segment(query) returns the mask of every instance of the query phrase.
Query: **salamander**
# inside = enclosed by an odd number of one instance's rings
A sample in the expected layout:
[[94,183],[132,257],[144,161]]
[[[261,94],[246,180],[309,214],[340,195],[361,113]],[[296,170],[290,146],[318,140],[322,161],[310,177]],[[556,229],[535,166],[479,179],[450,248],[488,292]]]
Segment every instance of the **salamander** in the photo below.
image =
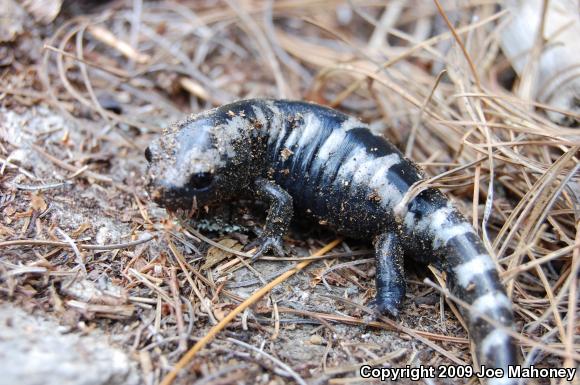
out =
[[482,319],[482,314],[507,328],[514,328],[512,306],[501,283],[493,260],[471,225],[440,191],[434,188],[426,188],[408,198],[410,188],[424,178],[422,171],[387,140],[372,133],[367,125],[355,118],[330,108],[302,101],[252,99],[235,102],[190,117],[170,127],[146,149],[145,156],[149,163],[147,177],[148,191],[155,202],[171,210],[196,208],[246,196],[257,197],[270,206],[262,234],[246,248],[257,248],[255,257],[270,252],[280,255],[284,253],[282,239],[293,216],[308,216],[349,237],[370,240],[374,245],[376,269],[376,296],[372,304],[376,310],[395,317],[399,314],[405,294],[404,257],[425,264],[432,264],[447,274],[449,288],[459,298],[471,305],[472,313],[465,313],[469,333],[475,344],[479,364],[503,369],[506,377],[489,380],[495,384],[511,384],[517,381],[507,378],[508,366],[517,364],[516,346],[509,332]]

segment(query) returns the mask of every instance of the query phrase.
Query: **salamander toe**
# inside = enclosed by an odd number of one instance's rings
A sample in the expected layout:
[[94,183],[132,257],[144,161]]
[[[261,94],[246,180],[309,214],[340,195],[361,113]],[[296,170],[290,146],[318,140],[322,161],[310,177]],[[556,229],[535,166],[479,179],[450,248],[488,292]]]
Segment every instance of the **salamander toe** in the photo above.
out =
[[386,315],[392,317],[390,318],[399,319],[401,303],[393,298],[393,300],[389,300],[384,298],[379,299],[375,299],[370,301],[367,306],[374,310],[378,316]]
[[255,260],[263,255],[271,251],[273,251],[275,255],[280,257],[285,255],[283,247],[283,242],[281,237],[273,236],[261,236],[255,240],[251,242],[244,247],[244,251],[248,251],[253,249],[257,249],[253,255],[251,260]]

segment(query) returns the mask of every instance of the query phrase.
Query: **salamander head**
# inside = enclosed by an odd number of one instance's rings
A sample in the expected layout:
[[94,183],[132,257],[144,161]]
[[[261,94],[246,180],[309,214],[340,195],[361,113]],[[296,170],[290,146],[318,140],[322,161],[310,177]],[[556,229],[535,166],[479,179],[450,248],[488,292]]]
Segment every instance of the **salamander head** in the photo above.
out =
[[220,177],[226,165],[224,152],[220,151],[215,141],[215,128],[213,119],[207,115],[199,115],[167,129],[161,137],[152,142],[145,152],[145,157],[149,163],[148,176],[148,190],[153,200],[160,205],[172,210],[179,209],[187,210],[203,206],[217,200],[219,196]]

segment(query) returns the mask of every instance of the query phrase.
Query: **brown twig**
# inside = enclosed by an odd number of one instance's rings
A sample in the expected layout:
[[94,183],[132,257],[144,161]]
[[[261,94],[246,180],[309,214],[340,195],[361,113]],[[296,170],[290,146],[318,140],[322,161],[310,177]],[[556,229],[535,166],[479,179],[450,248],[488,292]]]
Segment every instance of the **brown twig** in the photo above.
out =
[[[292,275],[300,271],[309,265],[311,261],[305,261],[298,264],[294,269],[283,274],[258,290],[241,304],[233,310],[216,325],[182,357],[174,367],[159,384],[164,385],[170,385],[173,381],[181,369],[185,367],[195,355],[200,350],[208,343],[239,314],[268,292],[274,287],[285,280]],[[336,239],[318,251],[313,255],[321,255],[337,246],[342,240]]]

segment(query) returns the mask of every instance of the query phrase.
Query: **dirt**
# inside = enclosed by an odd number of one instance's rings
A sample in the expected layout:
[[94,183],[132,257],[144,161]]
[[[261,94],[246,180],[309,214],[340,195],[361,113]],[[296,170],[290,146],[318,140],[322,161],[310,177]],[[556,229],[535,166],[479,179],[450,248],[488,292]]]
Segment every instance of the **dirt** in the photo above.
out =
[[[524,344],[519,347],[529,362],[562,368],[568,341],[560,331],[577,330],[577,317],[565,315],[573,302],[567,292],[578,264],[571,251],[512,276],[508,272],[577,242],[578,177],[570,177],[569,187],[558,189],[577,162],[577,131],[549,123],[541,111],[528,111],[508,97],[462,98],[458,94],[486,92],[514,97],[494,77],[506,66],[489,29],[472,29],[468,47],[480,61],[484,91],[473,88],[470,71],[458,47],[446,43],[446,51],[431,55],[438,45],[416,51],[413,42],[391,36],[378,46],[368,46],[383,8],[365,5],[353,10],[346,2],[275,2],[274,34],[268,31],[267,2],[182,1],[161,3],[133,1],[92,2],[46,1],[62,7],[60,13],[31,16],[13,0],[0,0],[0,59],[0,379],[0,384],[159,384],[187,350],[246,297],[297,262],[283,259],[256,260],[253,272],[235,257],[192,233],[189,225],[211,240],[240,250],[264,223],[264,205],[240,201],[186,218],[171,214],[152,203],[145,190],[145,147],[166,127],[185,116],[238,98],[283,97],[306,99],[329,105],[354,83],[360,86],[337,105],[340,110],[357,116],[404,148],[415,133],[411,154],[432,175],[459,168],[439,181],[464,214],[477,214],[477,225],[482,224],[490,179],[495,192],[491,213],[486,223],[491,243],[502,230],[506,236],[494,247],[516,303],[516,329],[560,351],[554,355]],[[284,363],[310,384],[374,383],[357,377],[362,363],[391,367],[473,364],[467,336],[451,305],[422,281],[426,276],[442,285],[436,273],[419,266],[408,266],[407,294],[400,319],[376,321],[361,308],[374,297],[374,268],[372,262],[326,271],[339,264],[370,257],[368,244],[346,240],[333,251],[343,256],[318,260],[280,285],[236,319],[186,365],[175,381],[181,384],[296,384]],[[311,224],[293,227],[285,238],[286,258],[306,257],[336,237]],[[401,32],[413,29],[417,6],[409,0],[394,27]],[[463,21],[486,19],[495,10],[480,4]],[[270,39],[272,53],[256,37],[252,19]],[[402,54],[409,54],[381,72],[375,64]],[[424,383],[467,383],[469,379],[423,379]],[[443,65],[450,71],[438,84],[432,69]],[[495,143],[492,176],[486,152],[491,139]],[[282,361],[282,365],[233,340],[244,342]],[[489,134],[479,126],[482,116],[489,118]],[[438,11],[425,5],[425,23]],[[216,262],[208,269],[203,268],[209,254]],[[126,45],[113,45],[105,31]],[[276,71],[271,54],[284,66]],[[551,287],[558,304],[545,291]],[[254,284],[233,287],[252,279]],[[7,18],[1,11],[14,8]],[[440,347],[438,352],[422,340]],[[406,379],[395,383],[417,383]]]

